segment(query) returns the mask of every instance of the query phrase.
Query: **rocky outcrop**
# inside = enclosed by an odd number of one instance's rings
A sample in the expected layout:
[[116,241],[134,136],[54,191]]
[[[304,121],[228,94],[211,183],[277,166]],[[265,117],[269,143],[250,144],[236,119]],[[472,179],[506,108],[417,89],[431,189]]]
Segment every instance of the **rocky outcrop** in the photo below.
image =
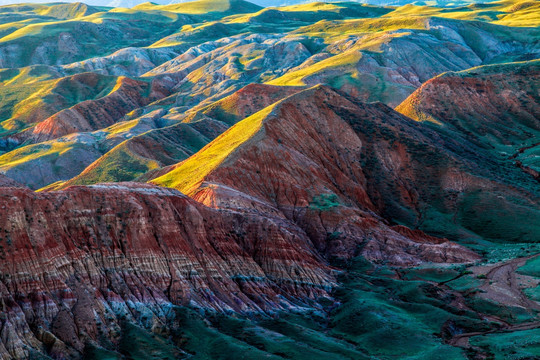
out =
[[84,187],[73,187],[61,192],[37,193],[22,189],[5,188],[0,194],[0,246],[0,302],[2,307],[0,353],[17,358],[27,357],[29,348],[50,354],[56,358],[78,358],[86,343],[118,342],[119,324],[124,320],[141,322],[150,328],[162,326],[172,316],[171,305],[185,305],[227,311],[248,312],[295,308],[328,296],[327,292],[334,284],[331,269],[313,247],[307,235],[299,228],[282,218],[210,209],[174,190],[141,184],[118,183]]
[[189,49],[179,56],[151,70],[144,76],[169,75],[181,79],[175,89],[177,106],[182,106],[192,107],[200,103],[205,105],[229,95],[250,83],[262,82],[267,78],[272,78],[284,73],[289,69],[299,65],[312,55],[303,43],[304,38],[289,38],[280,34],[247,34],[222,38],[215,41],[210,41]]
[[69,73],[93,72],[106,75],[125,76],[140,76],[165,62],[179,55],[175,51],[166,48],[162,49],[142,48],[128,47],[117,51],[107,56],[97,57],[61,66],[62,71]]

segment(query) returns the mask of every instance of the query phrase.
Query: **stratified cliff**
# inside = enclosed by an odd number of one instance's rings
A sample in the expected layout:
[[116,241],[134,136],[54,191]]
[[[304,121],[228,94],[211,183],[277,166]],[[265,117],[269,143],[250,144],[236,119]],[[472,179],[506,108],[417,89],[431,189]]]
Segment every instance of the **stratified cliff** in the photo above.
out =
[[65,191],[37,194],[25,189],[4,188],[0,196],[1,257],[2,351],[16,357],[23,357],[27,347],[45,350],[50,353],[70,357],[81,351],[86,342],[107,339],[114,342],[120,320],[140,321],[151,327],[167,320],[172,305],[185,305],[233,312],[272,311],[305,305],[328,293],[334,282],[330,268],[315,250],[306,234],[283,219],[214,210],[197,203],[176,191],[147,185],[122,183],[71,188]]

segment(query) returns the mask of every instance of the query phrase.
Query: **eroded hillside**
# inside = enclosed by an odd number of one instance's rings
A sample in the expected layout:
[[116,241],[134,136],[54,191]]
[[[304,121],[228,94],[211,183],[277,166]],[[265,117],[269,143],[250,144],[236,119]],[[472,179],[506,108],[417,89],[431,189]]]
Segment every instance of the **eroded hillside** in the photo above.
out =
[[317,3],[265,8],[240,0],[205,0],[169,5],[146,3],[130,8],[111,8],[79,4],[27,4],[0,6],[0,359],[388,359],[532,359],[540,357],[539,283],[540,197],[538,154],[540,123],[539,63],[540,43],[540,14],[537,2],[510,0],[460,6],[377,6],[354,3]]

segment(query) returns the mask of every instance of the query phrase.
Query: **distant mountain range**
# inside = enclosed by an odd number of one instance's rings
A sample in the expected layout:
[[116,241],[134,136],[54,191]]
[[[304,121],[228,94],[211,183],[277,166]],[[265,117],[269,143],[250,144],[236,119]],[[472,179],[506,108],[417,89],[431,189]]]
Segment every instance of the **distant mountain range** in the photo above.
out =
[[[475,3],[479,3],[493,1],[491,0],[429,0],[425,1],[409,0],[351,0],[354,2],[384,6],[388,5],[395,6],[399,6],[412,3],[444,6],[461,5]],[[145,2],[145,0],[89,0],[83,2],[89,5],[97,6],[120,7],[130,8]],[[309,3],[311,1],[301,0],[253,0],[252,3],[264,7],[284,6]],[[52,1],[46,0],[37,0],[33,1],[17,0],[0,0],[0,6],[19,3],[49,3]],[[189,1],[179,1],[157,0],[152,3],[163,5],[183,3]],[[320,2],[333,2],[331,1],[323,0]],[[76,1],[63,1],[66,2],[78,2]]]

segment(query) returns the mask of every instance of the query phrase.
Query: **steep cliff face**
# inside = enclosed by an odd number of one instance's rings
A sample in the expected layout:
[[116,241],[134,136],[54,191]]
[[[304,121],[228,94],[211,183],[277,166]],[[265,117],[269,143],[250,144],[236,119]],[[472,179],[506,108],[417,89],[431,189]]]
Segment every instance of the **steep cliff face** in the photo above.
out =
[[72,187],[62,192],[36,193],[24,189],[4,188],[1,193],[0,239],[0,291],[2,310],[2,354],[18,357],[28,356],[27,347],[38,349],[58,357],[77,357],[88,342],[118,341],[119,323],[124,320],[141,322],[149,327],[162,327],[171,315],[171,305],[187,305],[224,311],[252,312],[292,308],[305,305],[325,296],[334,283],[331,269],[313,247],[307,235],[299,228],[282,218],[209,209],[175,190],[140,184],[119,183],[84,187]]
[[[383,105],[369,105],[357,103],[326,87],[316,87],[293,95],[241,121],[196,154],[154,182],[173,186],[191,194],[192,199],[173,189],[144,184],[122,183],[68,188],[62,191],[35,193],[25,189],[5,188],[0,194],[0,258],[0,292],[2,308],[2,353],[19,358],[28,357],[30,349],[57,357],[78,358],[90,344],[117,348],[127,323],[138,323],[153,331],[166,333],[176,326],[176,306],[187,305],[197,308],[246,313],[318,306],[336,284],[334,260],[346,260],[361,254],[376,263],[406,266],[426,261],[459,263],[475,261],[479,255],[452,242],[400,225],[393,225],[385,219],[385,204],[377,195],[382,185],[373,182],[371,171],[361,163],[363,152],[384,162],[389,184],[400,178],[416,179],[415,160],[408,157],[402,145],[393,148],[378,135],[365,132],[378,127],[404,126],[403,138],[429,141],[417,129],[421,125],[401,116]],[[410,182],[396,184],[395,201],[415,208]]]

